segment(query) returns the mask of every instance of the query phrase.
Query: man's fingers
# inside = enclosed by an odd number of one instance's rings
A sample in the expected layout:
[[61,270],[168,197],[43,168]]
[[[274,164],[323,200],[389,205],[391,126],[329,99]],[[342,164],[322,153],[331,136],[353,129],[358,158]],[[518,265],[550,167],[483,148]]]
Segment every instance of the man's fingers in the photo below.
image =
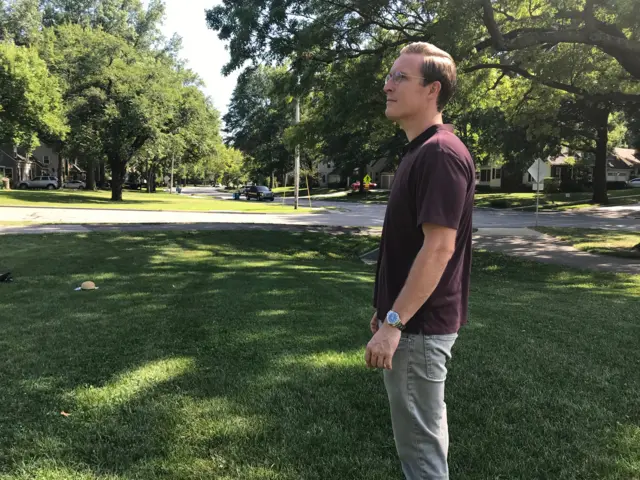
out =
[[371,368],[371,352],[369,347],[367,346],[365,354],[365,360],[367,367]]
[[385,363],[385,369],[392,370],[392,357],[389,358],[388,357]]
[[384,368],[385,366],[385,356],[383,355],[379,355],[381,356],[376,357],[376,366],[379,368]]

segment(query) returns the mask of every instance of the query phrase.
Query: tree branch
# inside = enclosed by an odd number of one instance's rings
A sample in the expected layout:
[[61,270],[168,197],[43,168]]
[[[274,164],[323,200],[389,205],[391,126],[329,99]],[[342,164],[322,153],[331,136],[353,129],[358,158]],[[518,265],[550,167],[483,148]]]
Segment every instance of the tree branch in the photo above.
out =
[[492,87],[487,90],[490,91],[491,91],[496,89],[502,80],[506,75],[506,74],[504,71],[496,81]]
[[515,17],[514,17],[507,12],[503,10],[493,7],[493,11],[498,13],[504,16],[509,20],[511,21],[515,21],[516,20]]
[[571,144],[567,143],[563,143],[560,145],[570,149],[583,152],[596,153],[596,149],[591,146],[583,145]]
[[[504,41],[509,41],[517,38],[520,34],[529,33],[545,33],[552,32],[552,30],[545,28],[519,28],[511,31],[501,36]],[[493,45],[493,38],[489,38],[483,40],[475,45],[475,50],[481,51]]]
[[640,102],[640,94],[628,94],[620,92],[613,92],[598,94],[593,94],[577,87],[552,80],[542,78],[526,70],[514,65],[494,64],[480,64],[464,69],[463,72],[468,73],[484,69],[499,69],[507,72],[511,72],[543,85],[596,101],[632,102]]
[[496,50],[502,51],[506,49],[504,39],[495,19],[493,8],[491,4],[491,0],[481,0],[480,2],[483,8],[483,20],[491,38],[492,43]]
[[574,11],[559,13],[556,18],[577,18],[583,20],[585,27],[580,29],[575,28],[558,30],[553,28],[541,29],[517,29],[503,35],[495,19],[495,11],[491,0],[478,0],[483,9],[483,20],[490,37],[475,46],[478,51],[493,45],[496,51],[501,52],[525,49],[530,47],[562,43],[571,43],[588,45],[596,47],[616,59],[622,67],[636,79],[640,79],[640,42],[630,39],[615,27],[600,21],[594,17],[594,6],[597,0],[588,0],[583,11],[578,13]]

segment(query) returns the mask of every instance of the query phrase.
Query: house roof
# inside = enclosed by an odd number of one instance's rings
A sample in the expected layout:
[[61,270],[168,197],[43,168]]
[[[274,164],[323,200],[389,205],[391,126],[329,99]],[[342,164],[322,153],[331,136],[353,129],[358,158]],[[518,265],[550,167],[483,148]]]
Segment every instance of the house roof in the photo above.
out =
[[77,172],[78,173],[86,173],[85,170],[84,170],[74,163],[69,163],[69,168],[73,171]]
[[622,162],[626,166],[616,167],[610,167],[613,168],[632,168],[640,166],[640,151],[634,149],[620,148],[614,148],[614,156],[618,163]]
[[[640,167],[640,151],[632,149],[622,148],[614,148],[614,151],[607,158],[607,167],[613,169],[632,169],[630,168]],[[554,158],[549,158],[550,165],[555,166],[568,165],[567,158],[572,157],[579,161],[583,164],[588,163],[593,164],[593,158],[577,153],[573,155],[568,155],[563,153]]]

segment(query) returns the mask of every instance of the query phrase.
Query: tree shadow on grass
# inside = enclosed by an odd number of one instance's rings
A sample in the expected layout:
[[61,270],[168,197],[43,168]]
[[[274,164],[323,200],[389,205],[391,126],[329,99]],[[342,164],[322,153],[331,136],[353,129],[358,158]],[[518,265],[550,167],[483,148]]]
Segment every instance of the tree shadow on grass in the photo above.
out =
[[[258,479],[399,478],[381,375],[363,368],[362,351],[371,334],[367,333],[373,269],[356,260],[376,239],[345,236],[274,233],[216,232],[198,233],[119,234],[3,238],[3,250],[13,252],[17,281],[0,298],[3,333],[0,343],[0,478],[33,478],[36,471],[61,472],[57,478],[201,478]],[[633,409],[639,382],[633,375],[638,341],[637,323],[627,311],[639,304],[633,278],[566,271],[550,266],[507,260],[498,255],[482,254],[475,257],[471,322],[456,345],[448,385],[452,470],[457,478],[628,478],[631,471],[618,461],[626,452],[603,442],[618,421],[630,428],[638,423],[638,411]],[[93,292],[73,292],[78,281],[94,277],[101,289]],[[41,262],[43,244],[57,262]],[[603,320],[598,309],[613,318]]]
[[[134,200],[127,199],[127,190],[123,191],[123,200],[119,202],[112,202],[109,196],[101,196],[91,191],[69,193],[71,192],[28,190],[22,191],[14,190],[2,192],[0,198],[7,198],[36,204],[47,203],[59,204],[62,206],[66,204],[108,205],[142,205],[146,204],[157,203],[158,199],[151,194],[146,198],[142,198]],[[141,198],[140,192],[135,193]]]

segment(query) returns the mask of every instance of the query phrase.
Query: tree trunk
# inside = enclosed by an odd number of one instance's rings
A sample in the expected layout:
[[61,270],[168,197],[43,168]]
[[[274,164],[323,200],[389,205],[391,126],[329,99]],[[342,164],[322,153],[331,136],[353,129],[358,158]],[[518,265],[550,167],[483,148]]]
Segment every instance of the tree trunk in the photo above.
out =
[[104,158],[100,160],[99,165],[99,184],[100,188],[104,188],[106,182],[105,177],[105,160]]
[[59,181],[60,186],[61,186],[65,183],[66,169],[66,160],[63,156],[59,155],[58,175]]
[[87,162],[88,167],[87,170],[86,189],[89,190],[95,190],[96,188],[95,173],[95,167],[94,162],[92,158],[89,158]]
[[122,199],[122,192],[124,180],[125,172],[124,164],[117,158],[110,160],[110,164],[112,172],[112,180],[111,185],[112,193],[111,200],[120,202]]
[[151,166],[148,171],[147,174],[147,191],[148,193],[152,193],[156,191],[155,178],[156,177],[155,172],[155,167]]
[[607,189],[607,165],[608,131],[609,107],[595,107],[599,109],[596,116],[597,120],[596,122],[597,133],[595,163],[593,174],[593,193],[592,202],[598,204],[609,204]]

